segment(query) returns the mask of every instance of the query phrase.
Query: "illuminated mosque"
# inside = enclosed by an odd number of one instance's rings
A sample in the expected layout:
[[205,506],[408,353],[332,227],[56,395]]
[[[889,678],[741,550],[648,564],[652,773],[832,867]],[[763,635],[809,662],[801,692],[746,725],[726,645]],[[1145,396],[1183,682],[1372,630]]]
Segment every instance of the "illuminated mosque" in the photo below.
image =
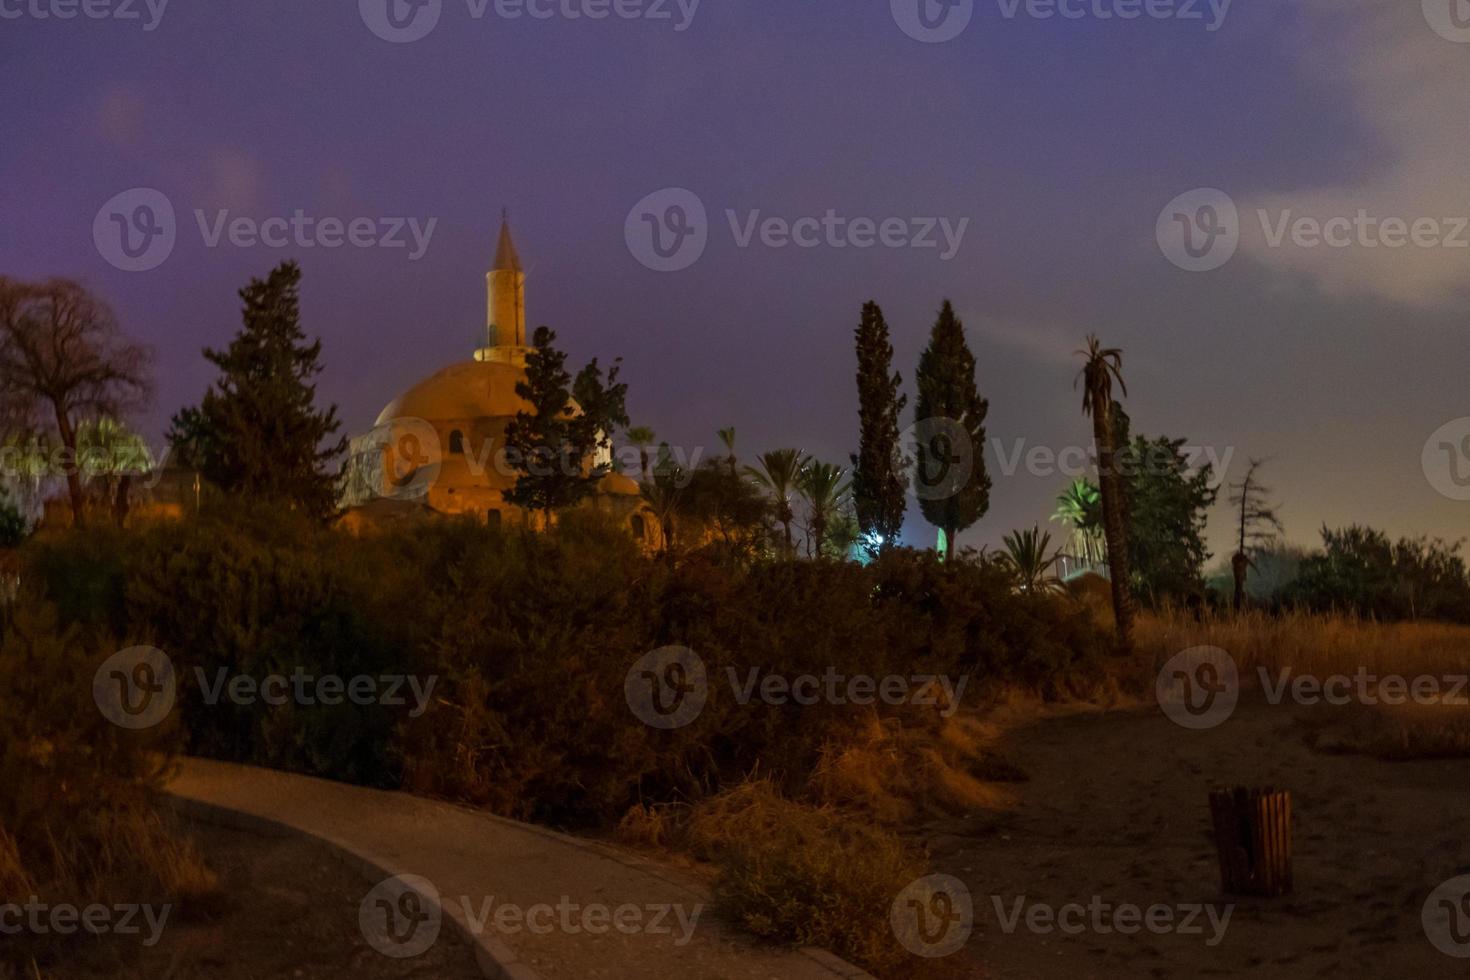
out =
[[[533,412],[533,407],[516,393],[516,385],[524,380],[528,345],[525,314],[525,275],[507,222],[503,220],[492,268],[486,275],[487,309],[484,346],[474,351],[471,359],[452,363],[404,391],[381,411],[371,431],[351,439],[343,476],[342,504],[348,526],[355,527],[431,513],[477,516],[493,524],[536,526],[540,518],[504,500],[503,492],[514,486],[517,477],[504,456],[506,425],[520,412]],[[608,513],[625,524],[637,539],[647,542],[658,526],[635,481],[614,471],[599,480],[595,493],[583,504]],[[593,463],[608,466],[611,456],[604,449]]]

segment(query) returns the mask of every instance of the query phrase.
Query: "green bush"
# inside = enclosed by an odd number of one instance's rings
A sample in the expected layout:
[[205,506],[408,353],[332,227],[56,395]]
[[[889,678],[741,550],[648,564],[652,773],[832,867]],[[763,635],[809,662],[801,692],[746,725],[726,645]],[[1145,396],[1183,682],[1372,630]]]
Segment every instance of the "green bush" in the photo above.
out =
[[[1106,644],[1084,609],[1064,598],[1015,594],[1004,574],[982,562],[939,562],[928,554],[898,551],[868,566],[832,561],[735,562],[695,556],[676,565],[644,555],[620,528],[592,512],[575,512],[547,535],[444,519],[358,539],[266,511],[236,511],[128,532],[77,531],[32,544],[32,564],[69,621],[140,637],[169,653],[182,674],[181,711],[188,751],[472,801],[516,817],[558,824],[611,826],[635,803],[697,800],[733,786],[758,770],[799,798],[825,747],[872,721],[849,704],[739,704],[729,683],[768,674],[965,675],[968,701],[986,684],[1017,685],[1056,694],[1088,677]],[[415,719],[402,707],[205,704],[194,674],[289,675],[298,668],[310,674],[394,674],[436,679],[431,708]],[[708,703],[693,724],[666,732],[643,725],[627,707],[623,685],[630,666],[645,653],[668,644],[689,647],[703,659],[710,679]],[[934,709],[879,705],[876,710],[914,731],[941,724]]]
[[[226,692],[214,697],[220,679],[337,675],[342,677],[400,675],[412,668],[411,614],[385,605],[375,577],[379,572],[391,586],[396,571],[389,562],[370,568],[354,552],[358,543],[283,514],[237,511],[190,522],[149,525],[140,530],[86,529],[36,542],[33,565],[69,623],[132,635],[167,652],[179,677],[178,708],[189,753],[255,763],[374,785],[395,785],[401,780],[394,754],[394,711],[352,704],[301,706],[288,698],[285,705],[235,704]],[[402,583],[385,594],[390,598],[407,592]]]
[[[142,903],[161,905],[204,898],[212,893],[216,881],[191,844],[159,808],[158,792],[176,743],[176,730],[169,726],[130,732],[109,722],[93,700],[92,675],[116,647],[103,636],[75,626],[61,629],[52,608],[25,596],[0,614],[0,903],[26,904],[34,896],[45,904]],[[23,933],[0,942],[0,967],[44,963],[67,947],[74,952],[75,938]]]

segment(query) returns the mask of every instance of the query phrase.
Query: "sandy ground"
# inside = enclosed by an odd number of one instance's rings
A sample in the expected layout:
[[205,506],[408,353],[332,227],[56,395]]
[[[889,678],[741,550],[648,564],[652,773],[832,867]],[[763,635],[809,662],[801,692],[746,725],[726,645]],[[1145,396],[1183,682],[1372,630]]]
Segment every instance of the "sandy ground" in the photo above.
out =
[[391,959],[370,947],[361,934],[358,918],[360,904],[369,889],[360,876],[312,845],[297,839],[269,838],[203,824],[188,824],[208,861],[220,876],[226,897],[219,913],[205,921],[170,919],[157,946],[144,950],[136,940],[105,936],[100,943],[127,943],[127,948],[101,946],[47,974],[47,980],[76,980],[99,977],[147,978],[153,980],[264,980],[283,977],[304,980],[350,977],[354,980],[457,980],[481,976],[469,947],[447,928],[430,951],[413,960]]
[[[1420,912],[1436,885],[1470,871],[1470,759],[1398,762],[1318,751],[1309,745],[1310,712],[1345,710],[1244,703],[1218,728],[1197,733],[1177,727],[1157,709],[1051,717],[1010,728],[999,748],[1029,774],[1015,810],[935,823],[925,829],[937,870],[961,878],[975,898],[975,930],[959,957],[977,975],[1014,978],[1267,977],[1470,977],[1470,961],[1441,954],[1427,939]],[[1228,784],[1271,786],[1294,794],[1295,894],[1276,900],[1237,900],[1221,939],[1202,911],[1202,935],[1101,933],[1090,924],[1078,935],[1029,932],[1023,919],[1007,934],[992,898],[998,895],[1009,918],[1019,897],[1058,908],[1068,902],[1087,906],[1095,896],[1115,906],[1212,904],[1224,913],[1208,807],[1210,788]]]

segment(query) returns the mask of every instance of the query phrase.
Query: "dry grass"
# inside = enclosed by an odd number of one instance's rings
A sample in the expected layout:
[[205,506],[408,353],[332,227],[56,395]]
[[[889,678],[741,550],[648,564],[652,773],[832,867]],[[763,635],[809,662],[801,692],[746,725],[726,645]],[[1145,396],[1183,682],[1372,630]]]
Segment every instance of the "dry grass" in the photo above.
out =
[[853,728],[824,742],[815,770],[799,783],[802,799],[787,798],[773,778],[754,778],[694,805],[635,806],[617,827],[619,840],[640,846],[675,849],[719,868],[718,893],[723,910],[754,934],[776,942],[825,947],[884,977],[935,976],[938,968],[905,952],[888,922],[893,900],[903,889],[926,872],[926,858],[905,844],[896,829],[933,815],[1014,806],[1017,793],[1008,785],[1025,777],[995,752],[999,729],[969,716],[929,717],[906,728],[899,719],[870,712]]
[[[102,810],[80,821],[52,816],[32,825],[28,839],[35,843],[22,845],[0,826],[0,902],[26,903],[33,896],[50,905],[169,905],[175,922],[214,915],[223,909],[225,899],[215,872],[207,865],[196,844],[173,820],[149,809]],[[74,967],[82,960],[111,975],[124,975],[133,947],[98,942],[82,947],[73,936],[21,933],[0,946],[0,980],[15,976],[33,980],[62,965]]]
[[1302,719],[1308,742],[1320,751],[1333,754],[1360,753],[1382,759],[1399,761],[1416,759],[1461,758],[1470,756],[1470,708],[1462,704],[1408,704],[1404,705],[1349,706],[1314,713]]
[[14,838],[4,827],[0,825],[0,896],[31,894],[35,891],[34,883],[22,863],[18,844]]
[[30,826],[23,845],[0,826],[0,901],[36,894],[52,904],[170,903],[178,906],[181,912],[197,915],[210,909],[220,898],[218,877],[176,819],[149,806],[108,807],[86,815],[47,815]]
[[1347,617],[1296,612],[1273,616],[1259,611],[1209,616],[1198,622],[1191,616],[1177,610],[1141,616],[1136,631],[1137,646],[1152,670],[1177,653],[1192,646],[1213,645],[1228,651],[1242,671],[1253,674],[1258,666],[1273,671],[1288,667],[1298,674],[1353,674],[1361,667],[1374,675],[1439,675],[1470,672],[1470,627],[1428,622],[1384,623]]
[[[1318,713],[1308,721],[1311,736],[1324,751],[1362,752],[1389,759],[1460,757],[1470,755],[1470,686],[1455,692],[1458,679],[1470,674],[1470,627],[1430,622],[1383,623],[1349,617],[1301,613],[1273,616],[1258,612],[1207,617],[1199,622],[1185,614],[1165,612],[1142,617],[1137,628],[1139,683],[1150,684],[1157,668],[1176,653],[1194,646],[1215,646],[1227,651],[1236,662],[1244,689],[1259,687],[1259,669],[1267,670],[1278,683],[1282,672],[1321,679],[1340,675],[1355,679],[1351,689],[1356,699],[1359,674],[1367,679],[1361,686],[1376,703],[1357,703]],[[1436,679],[1440,693],[1457,697],[1397,704],[1385,703],[1385,696],[1396,692],[1381,691],[1377,681],[1387,677]]]
[[818,802],[860,810],[882,824],[892,825],[909,822],[919,816],[1012,806],[1015,794],[1005,784],[1025,777],[990,748],[994,736],[976,719],[956,715],[940,721],[937,727],[904,727],[898,718],[881,719],[874,713],[868,716],[850,737],[825,743],[809,786]]
[[926,861],[895,834],[846,809],[787,800],[771,779],[754,778],[690,807],[634,807],[618,829],[624,842],[675,848],[719,869],[716,893],[722,911],[753,934],[776,943],[826,948],[883,976],[909,976],[913,958],[900,946],[889,925],[890,904],[905,887],[925,873]]
[[[108,722],[93,700],[89,679],[100,661],[117,645],[74,629],[59,629],[52,609],[39,604],[8,610],[0,634],[0,902],[28,902],[32,896],[49,905],[171,904],[182,914],[198,914],[218,899],[218,881],[193,843],[160,804],[159,789],[170,759],[166,732],[127,733]],[[23,933],[0,942],[0,962],[32,972],[57,958],[76,955],[83,945],[78,937]]]
[[689,823],[686,840],[692,852],[715,861],[722,870],[717,892],[722,907],[754,934],[776,942],[823,947],[881,974],[892,975],[913,964],[888,925],[891,903],[903,889],[926,872],[925,860],[905,846],[896,834],[851,818],[832,808],[804,805],[783,798],[769,780],[754,780],[698,806]]

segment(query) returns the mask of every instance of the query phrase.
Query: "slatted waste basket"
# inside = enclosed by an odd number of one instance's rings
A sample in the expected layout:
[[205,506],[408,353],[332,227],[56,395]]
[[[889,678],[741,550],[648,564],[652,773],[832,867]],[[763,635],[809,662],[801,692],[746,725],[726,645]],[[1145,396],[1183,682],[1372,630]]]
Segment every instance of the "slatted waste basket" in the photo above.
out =
[[1220,866],[1223,891],[1228,894],[1267,897],[1284,895],[1292,890],[1292,849],[1290,792],[1238,787],[1212,791],[1210,801]]

